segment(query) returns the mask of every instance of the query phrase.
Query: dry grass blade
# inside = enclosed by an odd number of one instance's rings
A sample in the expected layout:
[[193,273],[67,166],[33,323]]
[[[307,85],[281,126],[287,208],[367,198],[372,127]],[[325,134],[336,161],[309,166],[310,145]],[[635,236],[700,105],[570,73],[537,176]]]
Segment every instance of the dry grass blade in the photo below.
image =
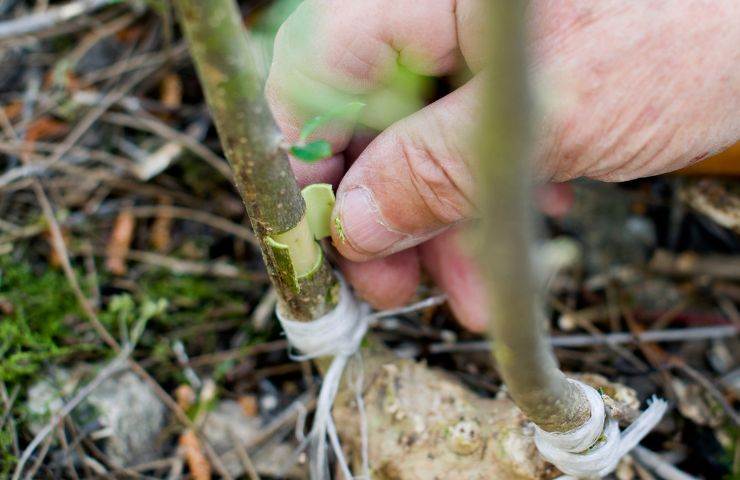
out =
[[55,7],[36,13],[0,23],[0,40],[4,40],[18,36],[31,34],[50,28],[79,16],[85,15],[95,10],[110,4],[117,3],[117,0],[76,0],[61,6]]

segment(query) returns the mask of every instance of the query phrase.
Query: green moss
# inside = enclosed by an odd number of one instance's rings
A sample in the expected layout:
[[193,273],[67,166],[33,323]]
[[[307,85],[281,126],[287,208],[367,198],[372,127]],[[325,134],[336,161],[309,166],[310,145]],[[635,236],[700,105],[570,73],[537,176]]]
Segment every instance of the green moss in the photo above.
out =
[[[84,349],[84,345],[73,345],[67,340],[74,336],[73,327],[76,318],[81,318],[76,300],[63,274],[47,267],[33,269],[27,261],[19,261],[9,255],[1,255],[0,261],[0,379],[9,393],[20,387],[20,395],[16,401],[12,417],[22,423],[26,416],[23,410],[24,387],[42,369],[48,365],[59,361],[70,353]],[[0,432],[0,478],[6,478],[11,472],[16,460],[12,454],[13,434],[10,422],[5,422]]]
[[[218,306],[223,306],[230,303],[244,303],[243,296],[235,291],[232,280],[227,280],[185,275],[174,275],[169,272],[161,270],[148,272],[142,276],[138,283],[142,291],[150,298],[166,298],[173,310],[193,310],[204,314],[209,310]],[[245,280],[239,280],[240,286],[245,287]],[[163,317],[163,321],[172,320]]]
[[74,317],[80,317],[79,306],[66,280],[61,272],[47,268],[35,272],[26,262],[16,262],[8,255],[0,257],[0,301],[5,306],[0,325],[0,379],[8,386],[28,378],[39,370],[44,364],[69,353],[73,349],[63,341],[72,334],[71,327]]
[[[28,387],[42,376],[49,366],[80,361],[105,361],[112,353],[87,327],[87,322],[63,273],[40,262],[27,252],[17,249],[12,254],[0,255],[0,380],[9,392],[19,389],[12,416],[18,434],[22,435],[30,417],[25,407]],[[137,279],[137,290],[133,293],[119,293],[104,297],[103,307],[98,316],[112,335],[121,341],[138,337],[136,356],[150,360],[148,369],[160,383],[169,388],[186,380],[178,377],[180,370],[172,353],[172,339],[181,338],[189,354],[194,355],[219,350],[223,331],[211,328],[201,333],[177,333],[213,320],[215,311],[235,312],[227,315],[244,316],[245,290],[253,288],[243,281],[172,274],[163,270],[146,272]],[[12,453],[13,432],[8,421],[0,429],[0,478],[5,478],[15,463]],[[265,332],[258,336],[246,322],[238,329],[244,329],[250,344],[264,341]],[[232,364],[216,365],[215,379],[222,380]],[[105,274],[99,277],[101,291],[105,292],[111,287]],[[81,343],[79,333],[84,330],[91,340],[90,344]]]

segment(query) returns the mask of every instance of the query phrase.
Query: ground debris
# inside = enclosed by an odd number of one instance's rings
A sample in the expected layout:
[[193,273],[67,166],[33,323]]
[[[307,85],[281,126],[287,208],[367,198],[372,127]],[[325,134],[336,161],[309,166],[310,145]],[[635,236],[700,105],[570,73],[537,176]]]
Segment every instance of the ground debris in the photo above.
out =
[[721,226],[740,234],[740,187],[736,182],[707,178],[703,178],[698,180],[687,182],[680,191],[680,197],[690,207],[699,213],[708,217]]
[[[153,460],[161,456],[165,446],[162,441],[161,434],[167,419],[167,412],[165,406],[146,384],[131,372],[123,372],[106,380],[86,398],[73,414],[75,422],[91,430],[90,437],[101,445],[101,449],[112,463],[120,467],[126,467]],[[48,418],[62,408],[65,398],[73,394],[84,376],[81,370],[53,369],[47,373],[46,377],[29,388],[28,409],[39,419],[30,425],[31,432],[37,433],[44,427]]]

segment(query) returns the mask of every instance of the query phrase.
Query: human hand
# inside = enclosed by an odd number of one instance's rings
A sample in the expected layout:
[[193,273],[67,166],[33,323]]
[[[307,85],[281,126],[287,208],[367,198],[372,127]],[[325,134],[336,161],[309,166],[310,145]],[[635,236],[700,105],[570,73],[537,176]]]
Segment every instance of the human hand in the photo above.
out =
[[[485,297],[472,260],[456,245],[455,231],[475,213],[475,184],[471,135],[476,131],[476,111],[485,76],[485,49],[481,9],[485,0],[305,0],[278,32],[266,93],[277,122],[289,143],[297,141],[302,124],[322,111],[322,102],[310,101],[310,97],[367,101],[371,109],[373,101],[386,95],[399,65],[417,74],[435,76],[452,74],[466,64],[474,76],[456,91],[386,127],[374,140],[358,138],[348,122],[337,122],[320,128],[314,136],[330,141],[334,156],[316,164],[292,162],[300,183],[339,182],[335,215],[342,231],[333,230],[333,243],[342,255],[341,268],[360,296],[381,309],[405,303],[416,289],[422,266],[449,296],[450,305],[461,323],[472,330],[482,331],[486,323]],[[531,71],[542,109],[536,142],[535,175],[540,181],[563,181],[582,176],[609,181],[619,181],[666,172],[690,164],[740,139],[740,3],[705,0],[634,2],[611,0],[565,2],[536,0],[529,6]]]

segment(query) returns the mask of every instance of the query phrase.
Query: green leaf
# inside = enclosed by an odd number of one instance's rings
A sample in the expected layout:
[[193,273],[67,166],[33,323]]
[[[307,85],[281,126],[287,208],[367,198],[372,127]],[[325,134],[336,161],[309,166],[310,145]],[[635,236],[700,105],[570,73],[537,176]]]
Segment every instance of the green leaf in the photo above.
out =
[[332,188],[330,184],[321,183],[308,185],[301,192],[306,204],[306,217],[310,229],[316,240],[322,239],[331,235],[330,226],[330,218],[335,202],[335,197]]
[[305,143],[308,138],[316,129],[334,119],[340,119],[355,120],[356,115],[365,107],[365,103],[355,101],[333,109],[324,114],[314,117],[305,124],[300,133],[300,142]]
[[332,153],[331,146],[326,140],[317,140],[304,145],[295,145],[290,147],[290,153],[297,158],[307,163],[311,163],[331,157]]

